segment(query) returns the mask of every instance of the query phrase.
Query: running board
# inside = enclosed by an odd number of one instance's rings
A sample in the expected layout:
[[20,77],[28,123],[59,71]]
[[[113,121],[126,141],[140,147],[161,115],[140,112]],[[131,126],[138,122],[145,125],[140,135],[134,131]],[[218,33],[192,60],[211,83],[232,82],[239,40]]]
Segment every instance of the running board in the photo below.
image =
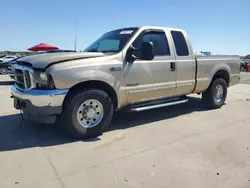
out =
[[129,109],[129,111],[134,112],[136,112],[148,110],[158,108],[170,106],[184,103],[188,102],[188,98],[186,97],[179,97],[177,98],[165,99],[161,100],[153,101],[139,104],[131,105]]

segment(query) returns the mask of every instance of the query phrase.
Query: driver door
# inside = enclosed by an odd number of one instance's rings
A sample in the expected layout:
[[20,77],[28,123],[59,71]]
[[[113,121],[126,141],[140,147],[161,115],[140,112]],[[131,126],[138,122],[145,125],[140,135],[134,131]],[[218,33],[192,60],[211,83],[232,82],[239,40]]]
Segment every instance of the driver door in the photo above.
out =
[[[154,44],[154,48],[155,56],[153,60],[149,61],[142,60],[138,59],[133,62],[129,64],[129,67],[125,75],[125,81],[127,92],[127,99],[129,104],[147,101],[155,99],[171,97],[174,95],[176,87],[176,71],[171,69],[171,63],[175,63],[175,58],[172,46],[169,45],[169,38],[165,31],[161,30],[147,30],[142,32],[134,42],[133,45],[136,48],[141,48],[142,42],[146,42],[150,41]],[[139,51],[135,53],[135,56],[139,57],[140,53]]]

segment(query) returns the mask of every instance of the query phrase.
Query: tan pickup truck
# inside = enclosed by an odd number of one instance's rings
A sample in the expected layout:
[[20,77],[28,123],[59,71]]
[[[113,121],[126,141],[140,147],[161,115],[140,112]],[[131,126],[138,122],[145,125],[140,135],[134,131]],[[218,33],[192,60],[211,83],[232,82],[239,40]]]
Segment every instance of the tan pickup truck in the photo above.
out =
[[202,100],[207,108],[220,108],[225,102],[227,95],[227,88],[238,83],[240,79],[240,56],[195,56],[189,38],[184,30],[161,27],[146,26],[139,27],[124,28],[108,32],[103,35],[81,53],[58,53],[34,55],[19,59],[15,69],[15,84],[11,89],[15,108],[22,110],[25,117],[39,122],[52,123],[59,120],[71,136],[78,138],[87,138],[100,135],[105,127],[110,126],[114,111],[125,108],[131,111],[141,111],[184,103],[188,101],[187,95],[193,93],[202,93]]

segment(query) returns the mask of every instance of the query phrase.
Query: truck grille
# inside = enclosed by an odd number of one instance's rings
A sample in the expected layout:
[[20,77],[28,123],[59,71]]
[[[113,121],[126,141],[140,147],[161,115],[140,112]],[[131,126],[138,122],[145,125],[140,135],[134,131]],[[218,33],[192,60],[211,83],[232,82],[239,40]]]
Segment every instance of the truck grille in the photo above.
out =
[[17,88],[23,90],[27,90],[31,89],[33,85],[32,80],[31,72],[32,71],[28,70],[32,68],[24,68],[26,67],[16,65],[15,70],[15,84]]

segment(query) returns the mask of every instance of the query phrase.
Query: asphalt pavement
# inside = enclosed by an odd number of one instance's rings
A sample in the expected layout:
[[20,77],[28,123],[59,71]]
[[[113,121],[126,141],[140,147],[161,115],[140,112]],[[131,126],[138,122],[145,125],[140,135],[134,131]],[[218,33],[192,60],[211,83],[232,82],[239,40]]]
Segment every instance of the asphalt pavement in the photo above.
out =
[[[120,112],[116,114],[111,129],[98,138],[78,141],[70,139],[59,126],[37,124],[26,121],[22,122],[19,112],[13,108],[13,102],[10,96],[10,90],[11,80],[6,76],[0,76],[0,173],[0,188],[80,188],[84,187],[89,188],[105,187],[112,188],[134,187],[159,188],[168,187],[179,188],[250,188],[250,84],[239,84],[230,88],[226,104],[219,110],[204,110],[198,95],[190,95],[188,103],[170,107],[136,113],[130,113]],[[250,80],[250,74],[244,72],[244,80]]]

